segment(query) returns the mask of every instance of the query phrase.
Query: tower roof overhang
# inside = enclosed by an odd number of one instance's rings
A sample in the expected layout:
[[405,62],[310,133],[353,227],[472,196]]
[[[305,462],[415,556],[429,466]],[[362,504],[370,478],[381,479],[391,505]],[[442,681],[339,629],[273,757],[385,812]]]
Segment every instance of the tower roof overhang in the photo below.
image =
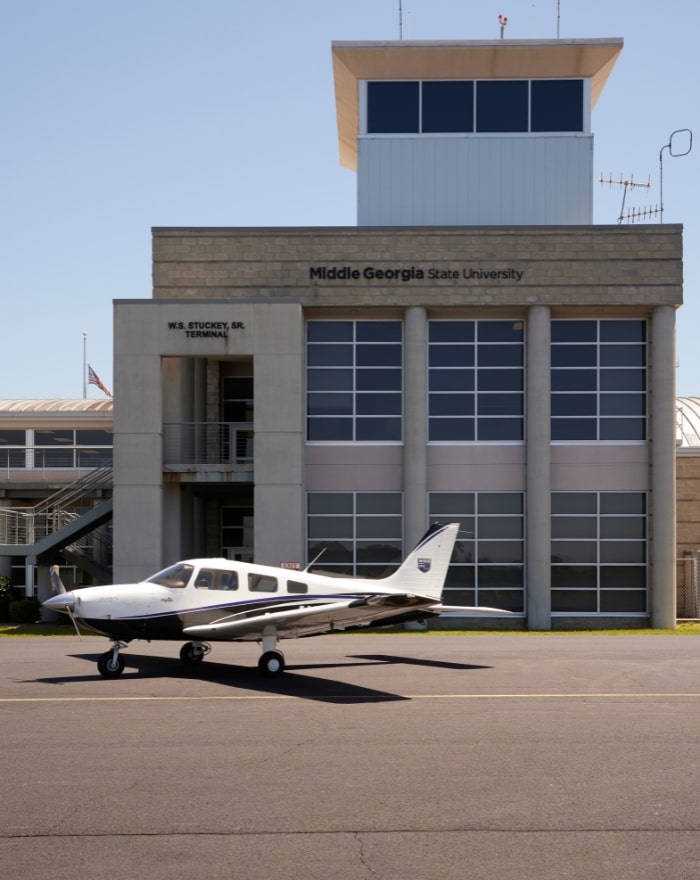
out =
[[602,39],[459,41],[415,41],[357,42],[333,41],[332,48],[337,118],[341,165],[354,170],[356,165],[359,124],[359,81],[366,80],[580,78],[590,79],[592,110],[623,47],[623,38],[600,38]]

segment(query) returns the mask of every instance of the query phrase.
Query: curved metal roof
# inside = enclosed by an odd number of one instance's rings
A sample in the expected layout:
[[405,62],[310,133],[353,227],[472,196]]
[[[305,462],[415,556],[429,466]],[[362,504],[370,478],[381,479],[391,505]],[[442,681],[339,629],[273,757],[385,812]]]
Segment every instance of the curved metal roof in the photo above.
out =
[[678,397],[676,401],[676,446],[682,448],[700,448],[700,397]]
[[113,406],[113,399],[91,399],[87,398],[71,399],[0,399],[0,414],[17,413],[35,414],[40,413],[101,413],[108,414],[112,412]]

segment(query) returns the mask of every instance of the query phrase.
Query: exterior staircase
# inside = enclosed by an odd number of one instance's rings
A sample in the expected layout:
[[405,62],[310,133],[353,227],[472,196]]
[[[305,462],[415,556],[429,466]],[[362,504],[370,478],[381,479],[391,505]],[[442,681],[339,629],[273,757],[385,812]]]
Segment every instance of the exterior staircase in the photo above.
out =
[[[93,580],[108,583],[111,579],[111,538],[105,542],[105,530],[99,528],[112,521],[112,467],[101,467],[67,485],[32,508],[0,508],[0,556],[23,557],[41,565],[53,564],[59,554],[70,564],[78,566]],[[98,546],[100,550],[98,559],[87,551]]]

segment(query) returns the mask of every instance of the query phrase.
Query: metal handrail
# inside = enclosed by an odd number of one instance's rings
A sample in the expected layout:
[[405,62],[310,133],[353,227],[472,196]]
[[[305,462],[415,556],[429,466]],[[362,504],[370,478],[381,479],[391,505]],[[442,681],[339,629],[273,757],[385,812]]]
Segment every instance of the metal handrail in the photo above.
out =
[[253,424],[248,422],[167,422],[163,424],[163,464],[167,466],[199,466],[203,465],[224,466],[242,465],[252,463],[254,456],[254,431]]
[[93,500],[98,493],[112,489],[112,467],[102,467],[66,486],[32,507],[0,508],[0,544],[9,545],[31,545],[53,533],[78,518],[85,509],[84,501]]

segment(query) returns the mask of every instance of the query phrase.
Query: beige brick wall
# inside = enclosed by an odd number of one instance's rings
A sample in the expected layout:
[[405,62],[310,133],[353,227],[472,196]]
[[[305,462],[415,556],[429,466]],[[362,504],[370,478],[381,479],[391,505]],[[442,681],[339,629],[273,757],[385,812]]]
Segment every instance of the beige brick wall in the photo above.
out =
[[[438,305],[480,307],[546,304],[554,306],[625,306],[681,305],[682,299],[682,226],[670,225],[523,228],[525,227],[372,229],[363,228],[243,229],[154,229],[153,234],[154,299],[296,298],[306,307],[325,307]],[[349,281],[311,278],[311,268],[348,268],[359,272],[361,277]],[[389,280],[365,277],[368,266],[376,270],[415,270],[416,277]],[[445,270],[455,277],[430,277]],[[484,277],[479,273],[500,272],[500,277]]]
[[687,550],[700,550],[700,449],[697,455],[679,455],[676,460],[677,522],[677,545],[679,558]]

